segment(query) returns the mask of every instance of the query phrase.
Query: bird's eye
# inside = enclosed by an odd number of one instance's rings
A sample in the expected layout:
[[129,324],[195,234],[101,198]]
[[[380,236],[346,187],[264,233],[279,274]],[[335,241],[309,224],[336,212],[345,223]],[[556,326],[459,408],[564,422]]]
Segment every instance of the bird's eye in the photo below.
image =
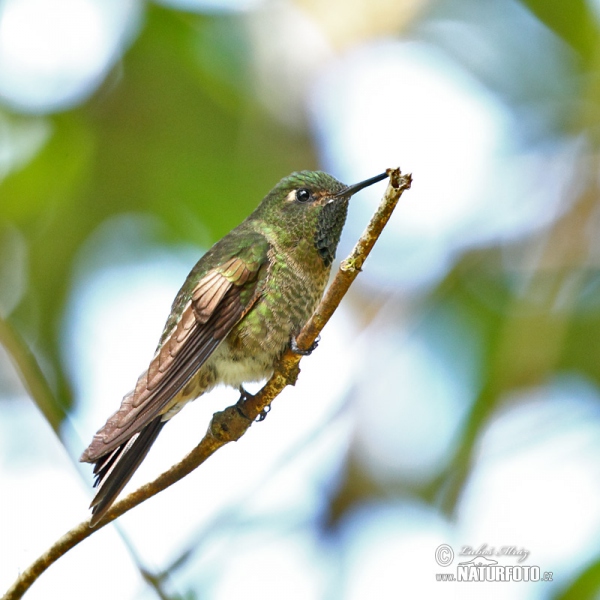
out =
[[296,191],[296,200],[300,202],[305,202],[309,201],[311,197],[311,191],[305,188],[301,188]]

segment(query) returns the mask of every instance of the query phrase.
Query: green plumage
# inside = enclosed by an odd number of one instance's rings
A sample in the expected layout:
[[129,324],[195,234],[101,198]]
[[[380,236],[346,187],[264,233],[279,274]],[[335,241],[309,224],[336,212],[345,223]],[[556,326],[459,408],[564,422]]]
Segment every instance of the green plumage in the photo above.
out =
[[277,360],[311,315],[323,294],[345,221],[350,196],[363,187],[386,178],[384,174],[348,188],[325,172],[302,171],[282,179],[248,218],[213,246],[194,267],[176,297],[152,362],[138,380],[135,389],[123,398],[120,408],[97,433],[81,457],[82,461],[95,463],[97,493],[92,503],[93,511],[92,524],[96,523],[107,510],[145,456],[164,424],[189,401],[207,392],[220,383],[239,388],[243,383],[269,378]]

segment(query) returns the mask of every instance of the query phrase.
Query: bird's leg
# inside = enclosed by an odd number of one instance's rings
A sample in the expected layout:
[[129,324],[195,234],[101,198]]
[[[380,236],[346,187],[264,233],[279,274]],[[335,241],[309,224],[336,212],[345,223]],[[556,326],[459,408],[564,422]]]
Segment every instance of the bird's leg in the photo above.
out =
[[240,385],[238,389],[240,393],[240,398],[237,403],[242,403],[246,401],[250,400],[255,397],[254,396],[244,389],[242,385]]
[[[239,389],[240,393],[240,397],[236,405],[237,410],[241,416],[249,420],[251,419],[245,414],[243,407],[244,403],[245,402],[253,398],[255,396],[248,392],[240,385]],[[270,405],[267,405],[258,415],[256,419],[258,422],[262,421],[266,418],[267,414],[271,409]]]
[[320,340],[320,334],[312,344],[309,349],[305,350],[299,348],[296,341],[296,337],[292,336],[290,344],[290,347],[293,352],[302,356],[306,356],[311,354],[317,347]]
[[240,397],[236,404],[236,409],[240,415],[248,420],[250,420],[243,409],[243,406],[245,402],[253,397],[250,393],[245,390],[241,384],[238,388],[240,392]]

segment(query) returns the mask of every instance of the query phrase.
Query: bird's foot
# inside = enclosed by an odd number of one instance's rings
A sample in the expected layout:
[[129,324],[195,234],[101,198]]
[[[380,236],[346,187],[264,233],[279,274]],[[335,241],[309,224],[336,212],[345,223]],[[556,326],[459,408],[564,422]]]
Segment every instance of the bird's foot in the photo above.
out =
[[258,415],[256,419],[257,423],[265,420],[267,416],[267,415],[271,410],[271,405],[267,405]]
[[[236,405],[237,410],[240,415],[248,420],[251,420],[247,415],[244,410],[244,403],[249,400],[255,397],[248,392],[241,386],[239,388],[240,393],[240,397]],[[257,422],[263,421],[266,417],[268,412],[271,410],[271,406],[269,405],[260,412],[256,418]]]
[[320,340],[320,334],[312,344],[309,349],[305,350],[299,348],[297,344],[296,337],[292,336],[290,344],[290,347],[293,352],[302,356],[307,356],[311,354],[317,347]]

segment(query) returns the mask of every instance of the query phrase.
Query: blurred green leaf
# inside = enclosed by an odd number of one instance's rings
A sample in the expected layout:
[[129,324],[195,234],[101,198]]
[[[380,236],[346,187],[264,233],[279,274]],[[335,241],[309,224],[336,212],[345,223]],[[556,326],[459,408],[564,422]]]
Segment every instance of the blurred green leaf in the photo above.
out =
[[600,561],[594,562],[578,575],[576,579],[569,584],[568,587],[554,596],[555,600],[593,600],[597,598],[600,591]]
[[590,8],[590,3],[585,0],[571,0],[567,3],[560,0],[522,0],[525,5],[544,23],[573,48],[578,52],[588,65],[592,61],[597,52],[598,40],[598,31],[597,20]]
[[75,192],[89,174],[94,152],[94,139],[86,123],[72,114],[54,116],[51,122],[52,133],[49,140],[40,151],[25,167],[8,175],[0,185],[0,196],[2,200],[2,218],[11,220],[20,225],[32,225],[32,219],[42,217],[42,221],[64,206],[75,201]]

